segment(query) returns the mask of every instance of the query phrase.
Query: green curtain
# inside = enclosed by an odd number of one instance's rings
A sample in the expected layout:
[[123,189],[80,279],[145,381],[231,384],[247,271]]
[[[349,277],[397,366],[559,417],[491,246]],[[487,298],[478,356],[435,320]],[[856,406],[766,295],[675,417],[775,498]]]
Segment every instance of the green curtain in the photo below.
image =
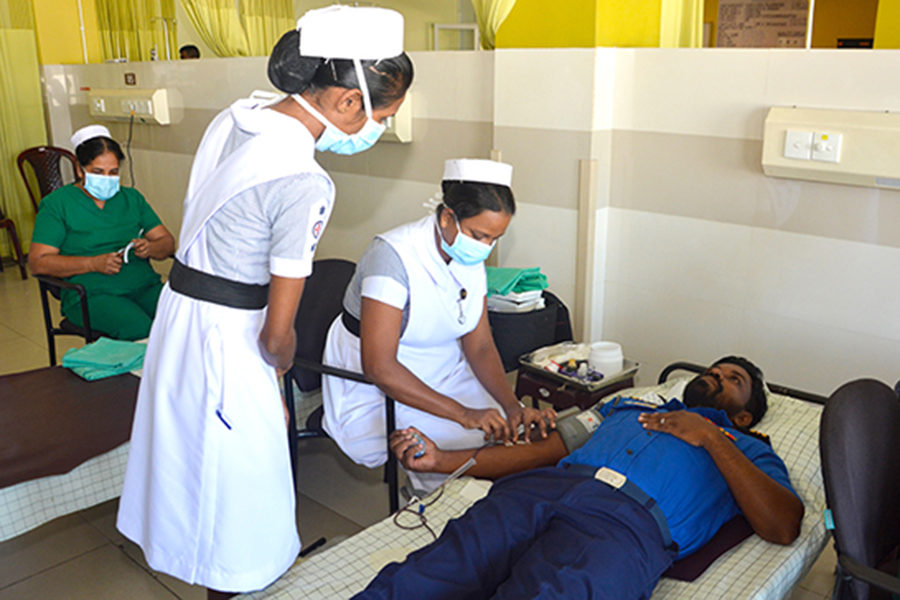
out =
[[477,23],[480,31],[482,48],[487,49],[495,49],[495,36],[500,26],[507,17],[515,4],[515,0],[472,0],[472,4],[475,11]]
[[660,46],[664,48],[702,48],[703,36],[703,22],[704,0],[662,0],[661,13]]
[[296,27],[296,20],[294,16],[293,3],[289,0],[240,0],[240,15],[248,40],[250,55],[257,56],[268,56],[275,44],[285,32]]
[[177,44],[177,29],[175,19],[175,0],[96,0],[96,6],[102,55],[103,60],[126,58],[130,61],[150,61],[155,47],[159,60],[167,59],[166,46],[166,28],[168,28],[168,57],[174,60],[178,59]]
[[[34,211],[16,165],[16,158],[20,152],[30,147],[46,144],[46,135],[32,4],[31,0],[0,0],[0,207],[5,215],[15,223],[23,251],[27,251],[33,231]],[[0,255],[12,256],[12,249],[8,235],[0,232]]]

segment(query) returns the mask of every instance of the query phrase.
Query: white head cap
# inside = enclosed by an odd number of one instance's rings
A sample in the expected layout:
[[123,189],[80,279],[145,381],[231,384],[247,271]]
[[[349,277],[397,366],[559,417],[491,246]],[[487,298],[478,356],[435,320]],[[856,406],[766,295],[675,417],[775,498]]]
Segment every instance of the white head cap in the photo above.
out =
[[376,60],[398,56],[403,52],[404,26],[403,16],[399,12],[389,9],[370,7],[355,7],[336,5],[324,8],[307,11],[297,22],[297,29],[301,31],[300,40],[300,55],[305,56],[342,59]]
[[112,138],[112,137],[109,131],[105,126],[99,125],[90,125],[80,129],[74,133],[70,140],[72,145],[73,149],[77,149],[78,146],[91,139],[99,137],[103,137]]
[[463,181],[489,183],[511,187],[513,167],[508,164],[490,160],[478,159],[452,159],[445,162],[444,181]]

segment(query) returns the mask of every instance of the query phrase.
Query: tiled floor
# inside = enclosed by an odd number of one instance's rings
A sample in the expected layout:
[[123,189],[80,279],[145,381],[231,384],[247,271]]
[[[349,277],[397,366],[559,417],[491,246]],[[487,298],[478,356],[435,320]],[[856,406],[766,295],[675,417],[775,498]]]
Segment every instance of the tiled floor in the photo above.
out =
[[[198,600],[206,597],[203,589],[154,572],[146,564],[139,548],[121,536],[114,527],[117,501],[110,502],[61,518],[11,540],[0,543],[0,600],[23,600],[61,598],[75,600],[124,599],[173,599]],[[298,498],[298,524],[304,542],[308,544],[323,535],[333,543],[388,514],[386,493],[379,472],[359,468],[340,454],[329,440],[313,440],[301,444],[300,494]],[[0,277],[0,375],[48,366],[48,358],[37,284],[33,279],[21,281],[17,269],[9,264]],[[792,596],[792,600],[823,600],[830,596],[835,558],[830,546]],[[58,343],[58,355],[80,344],[75,337]]]

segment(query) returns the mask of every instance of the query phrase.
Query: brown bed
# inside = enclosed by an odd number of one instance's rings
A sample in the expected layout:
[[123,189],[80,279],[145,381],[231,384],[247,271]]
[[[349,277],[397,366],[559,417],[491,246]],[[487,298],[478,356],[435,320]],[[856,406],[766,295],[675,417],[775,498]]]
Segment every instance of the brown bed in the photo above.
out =
[[90,382],[82,379],[67,369],[57,366],[0,377],[0,540],[7,539],[59,516],[78,510],[117,495],[120,487],[140,378],[127,374]]

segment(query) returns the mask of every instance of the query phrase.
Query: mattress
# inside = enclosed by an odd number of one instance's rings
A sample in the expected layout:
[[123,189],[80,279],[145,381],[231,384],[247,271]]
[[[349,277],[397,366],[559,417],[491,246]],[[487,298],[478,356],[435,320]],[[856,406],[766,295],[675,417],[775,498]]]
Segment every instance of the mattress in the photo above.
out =
[[[774,545],[754,535],[720,557],[694,582],[661,579],[652,596],[654,600],[695,599],[774,599],[787,597],[804,577],[825,547],[828,537],[824,524],[825,500],[818,446],[818,435],[822,406],[772,393],[769,399],[769,410],[757,428],[770,436],[773,447],[787,465],[792,482],[806,509],[798,539],[789,546]],[[402,558],[435,539],[424,527],[409,531],[397,526],[392,517],[388,517],[335,546],[297,563],[281,578],[266,590],[244,596],[255,600],[324,599],[349,598],[363,589],[384,565]],[[428,525],[438,536],[449,520],[459,516],[489,489],[490,483],[463,477],[447,486],[441,497],[424,511]],[[668,398],[679,397],[687,379],[677,379],[658,386],[630,390],[627,394],[658,402],[659,393]],[[414,525],[419,520],[414,515],[401,514],[401,524]]]
[[91,382],[85,381],[60,366],[0,377],[0,541],[19,535],[57,517],[84,509],[118,496],[122,486],[139,379],[129,374]]

